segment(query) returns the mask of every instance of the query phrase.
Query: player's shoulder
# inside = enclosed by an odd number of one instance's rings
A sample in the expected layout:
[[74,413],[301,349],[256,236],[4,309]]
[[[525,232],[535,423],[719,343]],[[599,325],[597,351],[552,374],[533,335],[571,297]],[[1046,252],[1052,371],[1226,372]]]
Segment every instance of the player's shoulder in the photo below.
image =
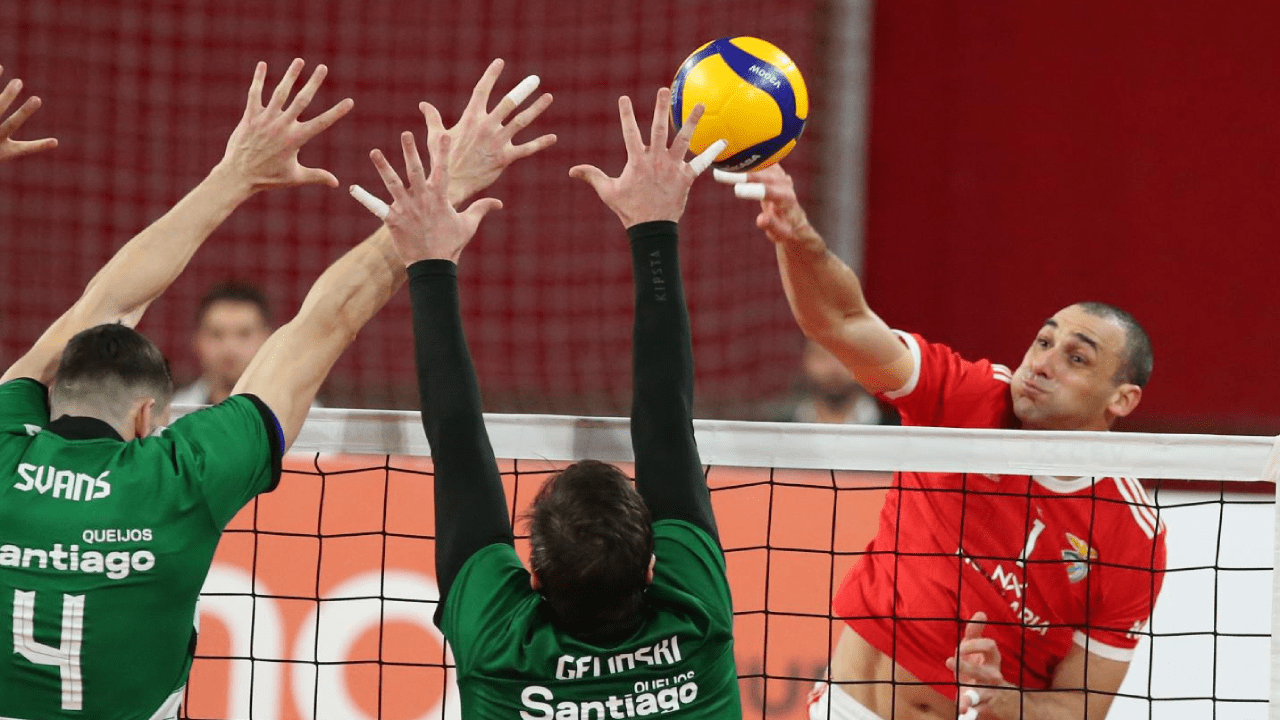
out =
[[1011,419],[1012,401],[1010,391],[1012,372],[1009,367],[984,358],[969,359],[946,344],[927,340],[921,334],[894,330],[914,358],[912,373],[902,388],[881,394],[883,398],[898,406],[905,424],[981,427],[1007,427]]
[[1095,484],[1094,495],[1098,499],[1097,508],[1106,514],[1107,527],[1113,532],[1151,541],[1162,539],[1167,529],[1158,506],[1153,502],[1140,481],[1131,477],[1105,477]]
[[[191,439],[197,437],[202,440],[224,436],[233,436],[247,433],[256,435],[261,429],[270,434],[279,434],[279,424],[274,414],[263,401],[251,394],[236,394],[215,405],[198,409],[184,415],[173,422],[162,432],[162,436],[180,439]],[[278,439],[283,445],[283,436]]]
[[666,546],[678,547],[719,567],[723,567],[723,552],[715,539],[705,530],[692,523],[682,520],[668,519],[653,523],[655,547]]

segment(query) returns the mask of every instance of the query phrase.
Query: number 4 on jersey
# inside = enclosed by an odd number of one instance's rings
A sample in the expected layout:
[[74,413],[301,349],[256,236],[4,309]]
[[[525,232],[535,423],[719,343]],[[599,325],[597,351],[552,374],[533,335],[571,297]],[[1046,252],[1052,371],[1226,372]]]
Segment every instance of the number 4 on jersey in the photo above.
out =
[[34,637],[34,624],[36,593],[15,589],[13,615],[13,633],[14,651],[34,664],[58,667],[61,680],[61,709],[71,711],[83,710],[83,684],[81,676],[80,657],[83,629],[84,596],[63,595],[63,604],[60,643],[56,648],[36,641]]

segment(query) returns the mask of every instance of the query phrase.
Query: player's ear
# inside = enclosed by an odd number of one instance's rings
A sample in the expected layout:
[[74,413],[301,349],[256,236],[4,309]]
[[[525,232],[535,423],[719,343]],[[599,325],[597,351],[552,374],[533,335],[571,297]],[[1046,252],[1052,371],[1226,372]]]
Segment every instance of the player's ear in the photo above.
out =
[[155,426],[153,421],[157,419],[155,406],[156,402],[154,398],[146,397],[136,401],[131,416],[131,424],[135,438],[144,438],[150,435]]
[[651,553],[650,561],[646,573],[645,582],[646,586],[652,584],[654,580],[654,570],[656,563],[656,555]]
[[1107,410],[1113,418],[1125,417],[1135,409],[1141,400],[1142,388],[1135,384],[1129,383],[1123,383],[1116,388],[1108,403]]

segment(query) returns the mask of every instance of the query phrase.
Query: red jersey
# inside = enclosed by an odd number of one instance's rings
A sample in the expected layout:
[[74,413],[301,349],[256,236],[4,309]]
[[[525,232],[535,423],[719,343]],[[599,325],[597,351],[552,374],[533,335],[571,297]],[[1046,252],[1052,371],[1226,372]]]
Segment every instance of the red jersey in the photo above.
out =
[[[1074,644],[1105,658],[1128,662],[1161,587],[1166,556],[1164,524],[1135,479],[898,472],[882,511],[877,535],[843,581],[833,603],[834,612],[866,640],[921,680],[954,700],[958,692],[954,676],[943,663],[954,654],[967,620],[980,610],[989,617],[984,635],[998,641],[1005,680],[1025,688],[1049,688],[1055,669]],[[904,425],[985,428],[1017,428],[1013,412],[1009,368],[986,361],[968,362],[948,347],[898,333],[915,358],[914,375],[900,391],[882,395],[898,408]]]

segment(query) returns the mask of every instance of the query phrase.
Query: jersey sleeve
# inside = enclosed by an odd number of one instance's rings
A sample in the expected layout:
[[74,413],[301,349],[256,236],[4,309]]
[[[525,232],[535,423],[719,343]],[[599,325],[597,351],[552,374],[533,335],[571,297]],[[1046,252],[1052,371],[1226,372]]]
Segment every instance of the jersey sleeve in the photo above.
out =
[[724,556],[715,539],[696,525],[680,520],[654,522],[655,552],[654,581],[687,593],[705,603],[713,616],[721,619],[731,628],[733,620],[733,609]]
[[471,555],[462,567],[449,590],[449,597],[438,624],[453,650],[459,676],[465,676],[470,670],[476,658],[482,655],[485,647],[508,630],[507,621],[515,610],[526,603],[539,601],[531,587],[529,574],[521,562],[513,546],[507,543],[493,543]]
[[29,378],[17,378],[0,385],[0,432],[29,434],[32,428],[42,428],[50,422],[47,388],[39,381]]
[[1101,563],[1098,586],[1092,589],[1087,627],[1074,633],[1074,641],[1091,653],[1108,659],[1125,662],[1132,660],[1134,649],[1143,635],[1162,586],[1166,564],[1166,529],[1153,506],[1145,502],[1145,495],[1136,480],[1118,479],[1118,483],[1127,495],[1132,522],[1126,518],[1119,522],[1116,537],[1109,545],[1124,549],[1114,558],[1099,557]]
[[274,489],[282,473],[283,434],[277,419],[270,409],[254,395],[234,395],[220,404],[185,415],[163,432],[175,443],[179,467],[200,490],[218,527],[224,527],[236,513],[256,495]]
[[1009,368],[986,360],[970,361],[946,345],[929,342],[920,335],[894,331],[912,354],[914,362],[912,375],[903,387],[896,391],[882,393],[878,396],[890,403],[899,411],[904,425],[944,427],[989,427],[992,413],[1003,407],[1003,397],[1007,394],[1011,376]]

